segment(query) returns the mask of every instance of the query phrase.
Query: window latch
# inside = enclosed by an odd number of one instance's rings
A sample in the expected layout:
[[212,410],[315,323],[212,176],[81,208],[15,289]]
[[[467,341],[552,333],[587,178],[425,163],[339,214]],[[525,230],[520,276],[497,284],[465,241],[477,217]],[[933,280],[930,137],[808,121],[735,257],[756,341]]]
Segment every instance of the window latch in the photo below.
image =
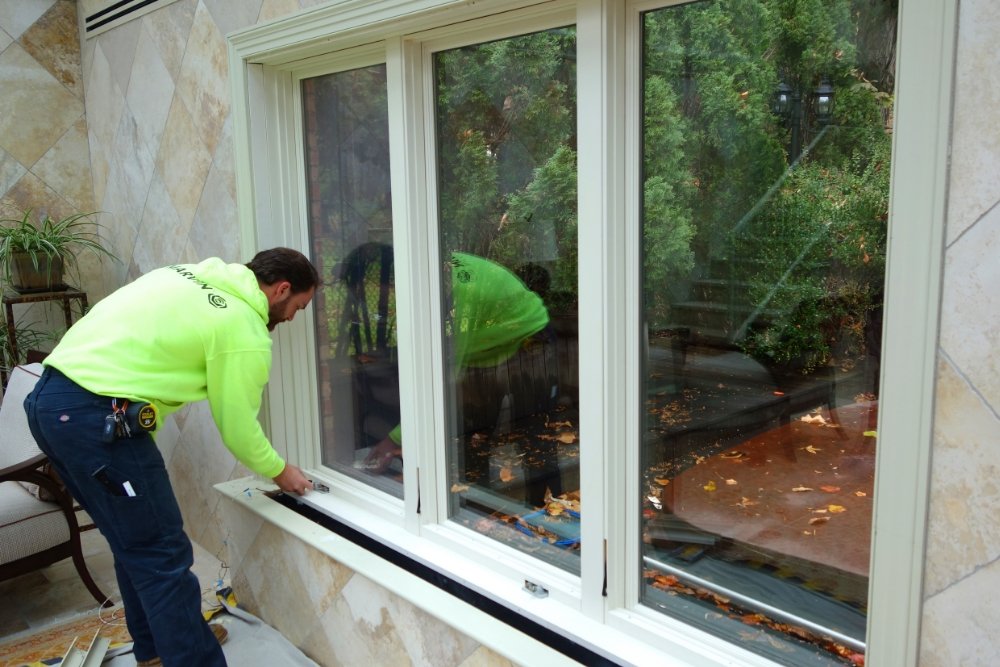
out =
[[524,584],[524,589],[536,597],[540,598],[544,598],[548,596],[548,590],[540,585],[525,579]]

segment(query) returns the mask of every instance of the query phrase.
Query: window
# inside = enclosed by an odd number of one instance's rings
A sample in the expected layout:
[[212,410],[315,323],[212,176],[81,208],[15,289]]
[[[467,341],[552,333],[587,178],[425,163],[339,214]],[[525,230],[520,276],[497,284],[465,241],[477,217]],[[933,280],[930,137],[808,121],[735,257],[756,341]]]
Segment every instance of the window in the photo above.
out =
[[[246,238],[309,247],[326,280],[308,328],[279,331],[269,416],[273,441],[332,487],[330,497],[305,500],[451,576],[474,586],[518,612],[581,643],[611,655],[649,648],[690,664],[844,664],[886,656],[914,636],[921,567],[906,545],[920,544],[922,491],[930,427],[906,414],[926,402],[933,363],[912,364],[932,351],[936,282],[912,287],[903,267],[932,265],[941,240],[943,172],[935,166],[944,138],[951,15],[922,17],[920,1],[898,9],[911,20],[896,47],[894,11],[877,4],[855,13],[842,1],[790,14],[773,2],[555,2],[447,3],[447,12],[414,5],[322,6],[287,21],[233,35],[234,129]],[[542,607],[524,602],[525,589],[546,597]],[[880,305],[900,304],[887,312],[883,346]],[[885,231],[905,220],[906,240]]]
[[433,58],[438,208],[443,277],[444,329],[449,424],[447,453],[453,493],[449,515],[458,522],[572,572],[579,573],[580,509],[577,342],[575,30],[559,28],[435,53]]
[[644,416],[642,452],[644,603],[714,633],[739,640],[779,662],[799,665],[825,659],[834,664],[864,655],[875,459],[890,164],[892,77],[886,66],[893,58],[895,15],[851,14],[848,3],[827,3],[786,16],[778,5],[705,1],[642,14],[642,278]]
[[321,462],[341,473],[375,485],[397,497],[402,497],[402,470],[396,455],[398,447],[390,436],[400,423],[390,180],[385,64],[380,64],[303,79],[301,84],[310,241],[314,261],[325,283],[315,296],[315,331],[318,390],[322,404]]

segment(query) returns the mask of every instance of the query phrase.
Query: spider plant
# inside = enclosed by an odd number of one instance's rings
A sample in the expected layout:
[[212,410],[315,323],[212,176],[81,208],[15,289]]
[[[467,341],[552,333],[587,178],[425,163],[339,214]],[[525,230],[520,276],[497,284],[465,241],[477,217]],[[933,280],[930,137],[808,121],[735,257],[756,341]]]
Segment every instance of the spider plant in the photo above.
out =
[[44,214],[36,221],[32,219],[32,212],[29,208],[21,218],[0,219],[0,270],[3,280],[19,291],[33,291],[65,289],[62,279],[64,270],[71,273],[76,269],[77,256],[81,252],[91,252],[100,258],[109,257],[117,261],[117,257],[103,245],[97,231],[101,226],[91,218],[96,213],[77,213],[55,220]]

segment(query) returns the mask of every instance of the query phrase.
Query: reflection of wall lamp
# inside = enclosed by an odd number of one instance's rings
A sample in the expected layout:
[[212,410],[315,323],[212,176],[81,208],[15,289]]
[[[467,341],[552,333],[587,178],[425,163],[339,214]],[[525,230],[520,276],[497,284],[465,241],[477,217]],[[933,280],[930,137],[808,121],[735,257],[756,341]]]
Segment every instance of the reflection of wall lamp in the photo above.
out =
[[834,89],[827,79],[823,78],[818,86],[807,94],[807,108],[803,109],[801,92],[782,81],[777,87],[772,106],[772,112],[781,119],[791,130],[791,143],[789,153],[792,158],[797,158],[801,150],[801,135],[806,127],[810,116],[814,119],[817,126],[826,126],[831,122],[833,115]]

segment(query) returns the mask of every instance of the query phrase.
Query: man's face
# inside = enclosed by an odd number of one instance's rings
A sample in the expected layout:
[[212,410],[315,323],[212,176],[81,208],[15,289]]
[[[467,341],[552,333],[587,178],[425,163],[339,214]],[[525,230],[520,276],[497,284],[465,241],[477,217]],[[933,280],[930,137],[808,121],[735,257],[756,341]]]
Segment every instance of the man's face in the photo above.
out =
[[281,297],[276,297],[269,307],[269,315],[268,330],[273,331],[277,324],[288,321],[292,321],[297,311],[301,310],[307,307],[313,297],[315,290],[313,289],[295,294],[289,288]]

